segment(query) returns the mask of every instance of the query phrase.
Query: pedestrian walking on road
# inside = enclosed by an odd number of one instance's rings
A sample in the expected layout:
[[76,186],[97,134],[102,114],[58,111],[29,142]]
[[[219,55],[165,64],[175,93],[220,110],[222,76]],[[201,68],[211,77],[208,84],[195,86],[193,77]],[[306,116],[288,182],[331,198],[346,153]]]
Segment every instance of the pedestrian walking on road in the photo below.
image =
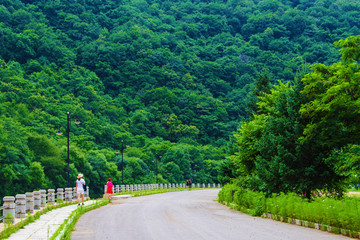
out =
[[107,186],[107,190],[106,192],[108,196],[108,197],[110,201],[113,193],[113,184],[111,178],[108,178]]
[[81,196],[82,204],[83,206],[84,204],[84,187],[86,184],[84,179],[83,178],[83,174],[78,174],[76,184],[76,188],[78,200],[78,205],[80,205],[80,198]]
[[189,178],[186,182],[186,185],[189,189],[190,192],[192,186],[192,182]]

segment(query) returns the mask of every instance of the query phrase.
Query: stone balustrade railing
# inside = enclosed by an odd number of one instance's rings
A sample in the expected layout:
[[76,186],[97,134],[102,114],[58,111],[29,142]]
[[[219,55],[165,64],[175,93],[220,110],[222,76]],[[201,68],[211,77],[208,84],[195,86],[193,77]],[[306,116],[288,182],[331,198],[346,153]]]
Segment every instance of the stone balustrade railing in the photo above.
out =
[[[130,192],[146,190],[159,189],[168,189],[185,188],[187,184],[183,183],[179,183],[181,184],[145,184],[125,185],[114,185],[113,188],[113,193]],[[222,184],[209,184],[211,183],[206,184],[192,183],[192,187],[203,188],[216,188],[216,187],[220,188]],[[104,194],[106,194],[107,190],[107,185],[104,185]]]
[[[76,188],[65,188],[65,193],[63,188],[58,188],[56,193],[54,189],[48,189],[46,194],[46,190],[42,190],[31,192],[27,192],[24,194],[18,194],[14,197],[15,196],[7,196],[3,198],[2,215],[1,219],[5,222],[10,222],[14,223],[16,218],[25,218],[27,213],[34,213],[34,210],[38,210],[42,208],[46,207],[46,205],[53,205],[57,203],[61,203],[65,201],[72,201],[77,200]],[[87,191],[84,193],[84,197],[87,198],[89,197],[89,187],[87,187]]]

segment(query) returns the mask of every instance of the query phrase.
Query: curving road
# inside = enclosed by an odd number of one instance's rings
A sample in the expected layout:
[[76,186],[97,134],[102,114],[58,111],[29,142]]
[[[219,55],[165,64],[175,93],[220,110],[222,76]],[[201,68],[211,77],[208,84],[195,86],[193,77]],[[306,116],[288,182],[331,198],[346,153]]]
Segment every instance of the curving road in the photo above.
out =
[[134,240],[235,240],[291,239],[298,240],[321,239],[325,240],[346,239],[350,239],[343,236],[332,234],[317,230],[279,222],[268,219],[256,217],[252,217],[230,209],[214,201],[217,197],[218,189],[210,189],[206,190],[175,192],[139,197],[118,200],[104,207],[89,212],[83,215],[78,222],[75,230],[72,235],[72,240],[96,240],[111,239]]

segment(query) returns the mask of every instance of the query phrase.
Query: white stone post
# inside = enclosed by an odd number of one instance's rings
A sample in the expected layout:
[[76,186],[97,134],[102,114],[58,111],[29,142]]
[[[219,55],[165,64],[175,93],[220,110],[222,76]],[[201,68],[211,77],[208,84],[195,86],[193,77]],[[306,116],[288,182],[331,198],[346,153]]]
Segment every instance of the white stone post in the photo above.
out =
[[11,196],[5,196],[3,199],[3,216],[5,217],[4,220],[5,223],[10,223],[10,222],[14,223],[15,213],[15,205],[14,200],[15,202],[15,197]]
[[57,188],[57,201],[58,203],[62,203],[64,200],[64,189],[62,188]]
[[15,205],[15,217],[18,218],[25,218],[26,216],[26,195],[24,194],[18,194],[14,197],[16,198]]
[[120,188],[119,185],[116,185],[115,188],[116,188],[116,192],[119,193],[120,192]]
[[70,188],[65,188],[65,201],[69,201],[68,202],[72,201],[72,196],[73,195],[72,190],[74,189]]
[[75,199],[77,199],[77,188],[75,187],[71,188],[73,189],[72,192],[72,200]]
[[33,192],[34,196],[34,207],[35,211],[36,209],[40,209],[41,203],[41,198],[40,191],[35,191]]
[[41,202],[41,207],[44,207],[42,208],[46,207],[46,190],[40,190]]
[[[87,189],[85,193],[86,194],[86,198],[90,198],[89,191],[90,187],[88,186],[87,185]],[[84,196],[85,198],[85,195]]]
[[27,214],[28,212],[33,213],[34,211],[34,197],[33,192],[27,192],[25,193],[26,197],[26,210]]
[[54,205],[55,201],[55,190],[53,189],[48,189],[47,200],[48,204],[50,205]]
[[104,194],[108,193],[107,192],[107,185],[104,185]]

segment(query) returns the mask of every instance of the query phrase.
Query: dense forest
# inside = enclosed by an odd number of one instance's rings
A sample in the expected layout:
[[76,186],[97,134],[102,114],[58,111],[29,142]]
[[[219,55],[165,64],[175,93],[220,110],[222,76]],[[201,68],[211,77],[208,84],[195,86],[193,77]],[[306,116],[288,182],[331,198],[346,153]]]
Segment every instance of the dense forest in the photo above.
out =
[[[268,176],[272,174],[255,171],[253,158],[261,155],[241,155],[239,142],[250,140],[241,138],[238,131],[264,117],[275,102],[268,96],[288,94],[295,100],[303,87],[298,80],[314,69],[300,70],[302,65],[319,63],[331,66],[341,61],[341,55],[334,42],[360,33],[360,5],[358,0],[347,1],[335,0],[319,1],[301,0],[203,0],[183,1],[151,0],[47,0],[0,0],[0,196],[11,195],[35,189],[65,187],[67,183],[67,111],[70,119],[70,177],[72,184],[79,172],[83,173],[92,192],[98,194],[103,191],[102,186],[110,176],[115,184],[126,183],[175,183],[190,178],[195,182],[228,182],[232,178],[246,178],[245,183],[259,182],[257,175]],[[318,151],[316,157],[319,161],[327,156],[324,152],[343,145],[334,141],[333,145]],[[313,115],[310,104],[293,111],[295,115],[300,111]],[[271,140],[264,140],[261,150],[265,156]],[[319,130],[311,133],[326,138],[326,133]],[[273,191],[281,189],[274,182]],[[317,128],[305,129],[305,125],[301,129],[310,132]],[[294,104],[300,108],[306,101]],[[264,180],[258,187],[267,187]],[[284,91],[298,87],[299,91]],[[315,94],[310,87],[308,95]],[[302,137],[294,133],[293,139]],[[61,136],[55,134],[59,131],[63,132]],[[319,126],[327,123],[321,120]],[[121,149],[124,157],[122,162]]]

